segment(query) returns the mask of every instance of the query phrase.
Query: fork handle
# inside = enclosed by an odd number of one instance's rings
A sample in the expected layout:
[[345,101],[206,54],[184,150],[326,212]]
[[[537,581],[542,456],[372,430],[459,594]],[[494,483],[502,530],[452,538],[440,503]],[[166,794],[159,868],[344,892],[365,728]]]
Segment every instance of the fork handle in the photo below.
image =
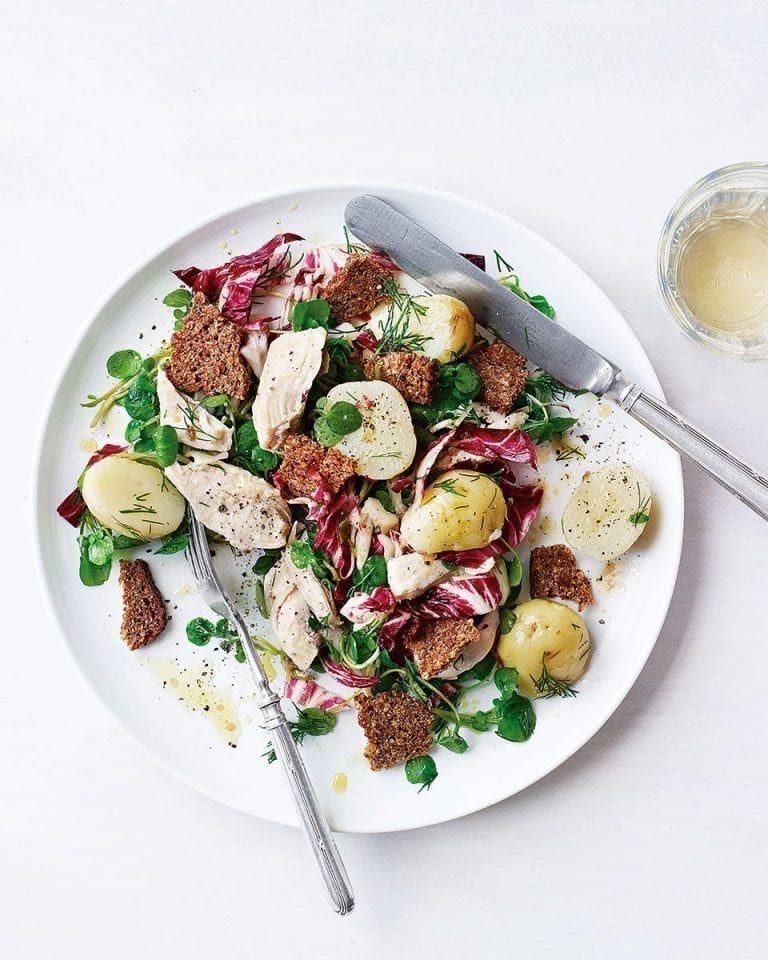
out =
[[698,429],[681,415],[656,398],[648,394],[619,373],[614,382],[605,395],[616,402],[625,411],[667,442],[764,519],[768,521],[768,479],[757,472],[754,468],[720,445]]
[[298,749],[289,729],[284,715],[278,702],[279,717],[275,714],[274,707],[266,705],[262,709],[265,728],[269,731],[274,749],[288,781],[303,830],[313,852],[335,910],[341,916],[352,912],[354,905],[354,896],[347,873]]

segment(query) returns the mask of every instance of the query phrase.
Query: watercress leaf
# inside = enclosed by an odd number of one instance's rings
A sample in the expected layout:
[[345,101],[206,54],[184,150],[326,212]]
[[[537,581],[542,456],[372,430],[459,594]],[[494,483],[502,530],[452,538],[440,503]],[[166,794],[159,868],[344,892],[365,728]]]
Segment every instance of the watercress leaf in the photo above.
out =
[[299,302],[294,305],[291,315],[291,323],[294,331],[302,331],[320,327],[328,330],[330,325],[330,304],[327,300],[318,299]]
[[509,633],[515,625],[517,619],[514,610],[507,606],[505,606],[500,609],[500,633],[503,635]]
[[134,452],[141,454],[154,453],[154,442],[150,439],[139,439],[134,445]]
[[382,555],[372,555],[366,560],[361,569],[357,569],[353,572],[352,579],[353,588],[351,592],[357,591],[370,594],[376,586],[385,586],[388,582],[386,560]]
[[204,398],[200,403],[207,409],[212,410],[222,406],[226,406],[229,402],[229,397],[225,394],[219,394],[217,395],[211,395]]
[[252,421],[248,420],[237,427],[235,439],[237,452],[242,453],[249,456],[253,448],[258,446],[258,438],[255,427]]
[[87,555],[89,562],[95,566],[101,566],[111,563],[114,552],[114,545],[112,536],[103,529],[99,528],[89,535],[87,539]]
[[176,532],[166,535],[161,538],[161,545],[154,553],[158,555],[172,555],[186,549],[189,542],[189,533],[185,530],[177,530]]
[[111,561],[103,564],[97,565],[93,564],[88,558],[87,551],[83,551],[80,556],[79,575],[81,582],[86,586],[94,586],[103,584],[109,577],[111,570]]
[[324,417],[320,417],[314,422],[313,432],[315,440],[322,446],[327,447],[332,447],[339,443],[343,436],[331,430],[327,422]]
[[138,546],[146,545],[146,541],[121,534],[113,534],[112,539],[114,550],[123,550],[132,548]]
[[324,414],[324,418],[330,431],[341,437],[358,430],[362,424],[362,416],[357,408],[352,404],[345,401],[336,401]]
[[272,451],[267,450],[258,446],[252,448],[250,456],[251,462],[255,470],[262,473],[266,473],[272,471],[278,466],[279,460],[277,454]]
[[156,458],[159,466],[163,468],[170,466],[176,461],[179,447],[178,435],[176,429],[168,425],[160,425],[154,429],[152,439],[154,446]]
[[429,788],[438,775],[436,764],[430,755],[425,755],[408,760],[405,765],[405,774],[409,783],[421,785],[420,789]]
[[385,484],[375,489],[373,496],[381,503],[383,507],[391,513],[395,512],[394,502],[390,490]]
[[132,384],[125,396],[120,400],[121,404],[132,419],[145,422],[153,418],[158,411],[158,404],[155,385],[146,373],[141,373]]
[[460,674],[457,679],[460,683],[473,680],[480,682],[487,680],[490,675],[494,670],[496,663],[493,651],[491,651],[480,661],[468,670]]
[[494,711],[477,711],[473,714],[462,716],[462,724],[467,727],[477,732],[486,732],[491,729],[496,721],[496,716]]
[[233,638],[236,634],[229,621],[227,618],[221,618],[215,622],[213,632],[213,636],[220,638]]
[[253,573],[259,576],[263,576],[271,570],[279,560],[283,550],[278,548],[276,549],[265,549],[262,555],[255,562],[252,567]]
[[134,420],[130,420],[125,429],[125,438],[128,443],[133,443],[140,438],[143,425],[142,421]]
[[329,579],[331,572],[322,554],[312,548],[308,542],[301,540],[295,540],[290,547],[290,553],[291,559],[295,566],[301,569],[311,569],[319,579]]
[[495,671],[493,679],[495,685],[501,694],[502,698],[506,698],[511,696],[515,693],[519,677],[518,671],[514,668],[500,668]]
[[507,567],[508,579],[510,587],[521,586],[523,575],[523,567],[518,555],[513,550],[511,558],[507,560]]
[[214,625],[208,620],[200,616],[189,621],[186,626],[186,634],[188,641],[197,646],[201,646],[206,645],[214,634]]
[[180,288],[172,291],[163,298],[162,303],[167,306],[175,308],[181,308],[187,306],[191,303],[192,297],[191,291],[185,288]]
[[536,722],[536,717],[531,701],[515,692],[509,697],[493,701],[499,713],[496,733],[502,738],[510,741],[521,742],[529,739],[535,730]]
[[459,754],[466,752],[469,746],[466,740],[459,734],[446,729],[436,738],[439,745],[444,747],[452,752]]
[[127,380],[139,373],[142,365],[142,359],[140,355],[137,351],[130,349],[115,352],[107,360],[107,371],[110,376],[122,380]]

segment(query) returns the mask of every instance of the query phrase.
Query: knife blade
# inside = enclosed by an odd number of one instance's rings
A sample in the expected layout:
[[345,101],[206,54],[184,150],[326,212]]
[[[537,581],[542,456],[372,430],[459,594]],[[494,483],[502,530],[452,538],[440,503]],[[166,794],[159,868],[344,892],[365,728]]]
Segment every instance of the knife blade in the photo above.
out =
[[402,270],[434,293],[451,295],[466,303],[476,320],[491,329],[533,363],[573,390],[587,390],[600,396],[611,386],[619,370],[585,343],[514,294],[436,237],[377,197],[365,195],[351,200],[346,208],[345,217],[348,228],[359,239],[390,257]]
[[433,292],[454,296],[466,303],[476,320],[488,327],[533,363],[573,390],[586,390],[610,400],[689,459],[764,519],[768,520],[768,480],[748,464],[701,432],[681,415],[628,379],[619,368],[575,336],[505,288],[435,236],[378,197],[362,195],[352,199],[345,208],[345,221],[349,231],[373,249],[384,253],[401,269]]

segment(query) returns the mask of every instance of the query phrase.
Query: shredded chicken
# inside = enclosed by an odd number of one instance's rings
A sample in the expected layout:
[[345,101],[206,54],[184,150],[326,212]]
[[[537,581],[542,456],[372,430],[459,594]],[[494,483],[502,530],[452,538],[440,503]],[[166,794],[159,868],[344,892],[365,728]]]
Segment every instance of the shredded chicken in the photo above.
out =
[[395,529],[399,526],[399,519],[397,515],[387,510],[376,497],[369,496],[364,502],[361,508],[361,513],[371,521],[375,530],[384,533],[388,533]]
[[387,559],[387,570],[389,586],[396,599],[412,599],[420,595],[436,584],[452,575],[452,571],[439,560],[416,553],[409,553]]
[[176,429],[180,442],[197,449],[215,452],[226,452],[231,448],[233,430],[209,413],[202,404],[180,392],[170,381],[164,369],[160,368],[157,375],[157,393],[159,404],[159,421],[161,425],[168,425]]
[[253,422],[262,447],[269,450],[280,450],[287,435],[297,427],[303,413],[307,396],[314,380],[322,366],[326,332],[322,327],[308,330],[278,334],[270,345],[253,405]]
[[309,616],[311,612],[318,620],[324,620],[333,625],[339,622],[333,601],[328,590],[310,570],[299,570],[292,561],[287,550],[265,578],[265,592],[270,612],[270,620],[274,635],[280,647],[300,670],[307,670],[316,656],[321,640],[319,633],[309,627]]
[[213,532],[217,533],[243,553],[258,548],[278,548],[285,545],[291,525],[291,512],[275,487],[241,468],[225,463],[203,463],[182,464],[176,463],[165,469],[167,476],[189,503],[200,522]]

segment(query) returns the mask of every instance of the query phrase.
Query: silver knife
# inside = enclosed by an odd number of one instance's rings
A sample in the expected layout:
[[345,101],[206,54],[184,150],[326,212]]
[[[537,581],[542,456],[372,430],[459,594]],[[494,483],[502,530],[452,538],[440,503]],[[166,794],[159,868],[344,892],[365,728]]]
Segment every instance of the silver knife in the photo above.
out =
[[716,443],[681,416],[626,377],[619,368],[576,337],[508,290],[436,237],[376,196],[362,195],[350,200],[344,212],[348,230],[373,249],[385,253],[404,271],[433,292],[454,296],[467,304],[477,321],[489,327],[529,360],[571,389],[588,391],[612,401],[694,463],[764,519],[768,520],[768,480],[749,465]]

